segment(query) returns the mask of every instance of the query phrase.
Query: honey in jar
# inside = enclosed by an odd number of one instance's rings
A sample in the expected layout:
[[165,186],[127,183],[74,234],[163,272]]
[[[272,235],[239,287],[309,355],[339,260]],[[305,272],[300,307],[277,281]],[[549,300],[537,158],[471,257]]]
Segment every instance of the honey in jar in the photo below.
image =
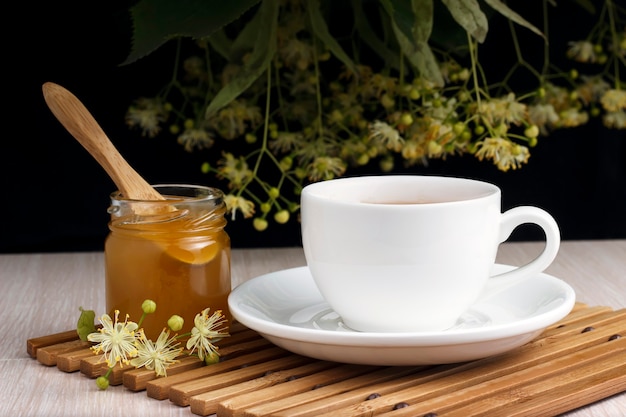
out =
[[120,310],[120,321],[128,313],[132,321],[138,322],[143,314],[141,305],[146,298],[156,302],[156,311],[146,316],[141,326],[149,339],[155,340],[163,328],[167,327],[167,320],[175,314],[184,318],[184,327],[176,333],[181,334],[191,331],[195,316],[206,308],[210,308],[210,313],[220,309],[229,323],[231,317],[228,310],[227,299],[231,289],[230,258],[230,239],[224,228],[226,224],[224,196],[220,189],[191,185],[154,185],[155,189],[166,198],[161,201],[132,200],[125,198],[119,191],[111,194],[109,233],[105,242],[105,260],[106,306],[108,313],[112,318],[115,310]]

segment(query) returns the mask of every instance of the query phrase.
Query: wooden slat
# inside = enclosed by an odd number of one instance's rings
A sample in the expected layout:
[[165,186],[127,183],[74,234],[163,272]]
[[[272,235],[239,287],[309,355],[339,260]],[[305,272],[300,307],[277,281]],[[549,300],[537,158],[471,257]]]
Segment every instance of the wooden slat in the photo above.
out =
[[261,350],[252,354],[244,355],[208,366],[206,366],[180,374],[156,379],[148,382],[146,386],[146,391],[149,397],[161,400],[169,398],[169,390],[173,385],[192,380],[218,374],[224,372],[284,356],[289,354],[285,349],[275,347]]
[[74,372],[80,370],[80,364],[82,360],[95,356],[93,350],[88,347],[77,350],[61,353],[57,355],[57,368],[62,371],[67,372]]
[[381,368],[372,366],[354,365],[343,365],[284,383],[277,386],[268,387],[239,396],[230,398],[219,403],[217,414],[221,417],[236,417],[244,415],[246,409],[250,407],[262,404],[291,396],[299,393],[313,390],[323,386],[332,384],[372,372]]
[[77,338],[73,340],[56,344],[47,346],[42,346],[36,349],[37,352],[36,357],[39,362],[47,366],[57,366],[57,356],[62,353],[73,352],[80,350],[84,350],[85,348],[90,346],[90,342],[84,342]]
[[270,402],[265,403],[246,409],[244,413],[245,416],[254,416],[258,417],[278,414],[293,407],[294,402],[303,408],[308,408],[309,415],[315,415],[325,410],[321,409],[312,410],[308,407],[310,403],[317,400],[319,405],[319,400],[328,401],[335,403],[338,395],[346,392],[350,392],[358,389],[362,387],[367,387],[393,380],[396,381],[403,376],[407,376],[406,380],[414,380],[417,372],[425,370],[426,367],[421,366],[419,367],[388,367],[363,375],[343,381],[311,391],[304,392],[279,399],[274,399]]
[[194,395],[189,400],[191,411],[195,414],[206,416],[217,412],[218,403],[224,400],[264,388],[312,374],[338,365],[337,363],[322,361],[315,361],[305,365],[295,368],[273,372],[258,378],[251,379],[245,382],[217,389],[211,389],[210,391]]
[[[140,391],[145,390],[148,382],[158,378],[155,374],[154,370],[150,370],[143,368],[133,369],[123,374],[122,380],[123,386],[132,391]],[[187,355],[177,358],[178,362],[167,368],[167,376],[171,376],[183,373],[195,369],[200,368],[204,366],[204,362],[200,360],[197,356],[190,356]]]
[[[266,348],[271,346],[270,342],[258,336],[258,334],[254,333],[254,338],[250,340],[246,337],[242,342],[224,347],[219,350],[221,360],[228,360],[243,354],[252,352],[262,348]],[[140,368],[124,373],[123,378],[123,383],[125,387],[133,391],[138,391],[145,390],[148,382],[157,378],[154,372],[146,369]],[[173,365],[167,370],[168,376],[176,375],[192,369],[203,367],[203,362],[193,355],[192,357],[184,357],[178,358],[181,362]]]
[[305,364],[310,363],[313,359],[298,355],[292,355],[272,360],[265,361],[236,370],[189,381],[171,386],[169,394],[170,401],[180,406],[185,406],[189,405],[189,398],[194,395],[244,382],[258,378],[268,373],[276,372],[280,370],[287,370]]
[[33,358],[37,358],[37,350],[42,347],[54,345],[65,342],[71,342],[69,341],[80,340],[75,329],[67,331],[45,336],[33,338],[27,340],[27,353]]

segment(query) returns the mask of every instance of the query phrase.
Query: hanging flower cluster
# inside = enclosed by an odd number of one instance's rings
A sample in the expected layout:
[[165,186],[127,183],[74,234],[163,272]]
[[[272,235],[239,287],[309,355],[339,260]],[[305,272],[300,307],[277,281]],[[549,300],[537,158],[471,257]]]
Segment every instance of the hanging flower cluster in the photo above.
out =
[[[156,309],[156,303],[151,300],[145,300],[142,305],[143,315],[138,323],[131,321],[127,314],[122,322],[119,317],[120,312],[115,310],[114,319],[104,313],[99,319],[101,327],[96,329],[94,322],[95,313],[91,310],[81,310],[77,331],[81,339],[93,342],[91,350],[102,357],[102,361],[107,363],[108,371],[96,379],[96,385],[104,391],[109,385],[109,376],[116,365],[126,365],[153,370],[157,376],[167,376],[167,368],[176,363],[186,349],[189,355],[195,354],[207,364],[219,361],[218,347],[214,344],[225,337],[229,336],[226,325],[226,320],[221,311],[216,309],[211,315],[209,307],[196,315],[191,333],[170,336],[170,332],[182,329],[184,322],[181,316],[175,315],[168,320],[168,327],[163,329],[156,341],[149,340],[140,326],[147,314],[153,313]],[[186,346],[181,346],[180,339],[187,339]]]
[[[383,172],[425,164],[430,160],[466,155],[494,164],[501,172],[523,168],[540,138],[557,129],[580,127],[592,117],[599,117],[608,129],[626,129],[626,91],[623,80],[626,63],[626,10],[611,0],[603,0],[593,31],[570,43],[565,53],[574,63],[585,63],[590,73],[581,75],[578,70],[559,70],[549,60],[548,41],[540,69],[529,65],[517,41],[517,27],[542,36],[549,28],[537,29],[498,0],[486,1],[490,7],[513,23],[511,30],[517,60],[502,81],[489,83],[478,52],[487,34],[487,19],[476,2],[465,2],[471,13],[452,7],[457,2],[445,2],[445,6],[467,36],[465,60],[436,48],[436,39],[430,38],[434,14],[431,2],[411,2],[423,6],[421,10],[395,10],[393,2],[382,1],[375,13],[383,22],[371,22],[372,11],[354,1],[350,40],[333,38],[328,23],[332,2],[304,0],[261,1],[253,12],[198,40],[189,56],[177,51],[172,80],[155,97],[138,99],[128,110],[126,120],[129,127],[139,129],[144,137],[154,137],[165,128],[188,152],[203,152],[207,159],[200,169],[225,184],[228,191],[226,201],[232,217],[253,218],[253,226],[260,231],[267,229],[269,219],[279,224],[287,223],[299,209],[297,196],[306,183],[336,178],[359,166]],[[508,84],[520,69],[529,71],[536,87],[527,91],[514,91]],[[400,14],[410,17],[400,21]]]

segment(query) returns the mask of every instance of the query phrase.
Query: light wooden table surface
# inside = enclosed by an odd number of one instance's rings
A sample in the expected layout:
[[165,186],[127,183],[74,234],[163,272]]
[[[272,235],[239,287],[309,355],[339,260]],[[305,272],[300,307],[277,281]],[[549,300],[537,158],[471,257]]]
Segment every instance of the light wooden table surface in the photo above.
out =
[[[105,391],[99,391],[92,380],[78,373],[66,374],[54,368],[45,367],[26,354],[26,339],[74,329],[80,306],[95,310],[98,315],[104,312],[103,254],[98,252],[37,254],[0,254],[0,319],[2,331],[0,341],[0,416],[22,417],[31,416],[110,416],[193,416],[189,409],[147,397],[146,393],[129,391],[122,386],[112,387]],[[591,305],[609,306],[616,310],[626,308],[626,240],[607,240],[603,241],[563,241],[558,257],[546,272],[569,283],[576,292],[578,301]],[[264,273],[305,265],[305,260],[301,248],[282,248],[278,249],[246,249],[234,250],[232,256],[232,276],[234,285]],[[570,412],[567,416],[585,417],[590,416],[626,416],[626,392]],[[542,243],[504,243],[500,248],[497,263],[516,265],[528,260],[541,250]]]

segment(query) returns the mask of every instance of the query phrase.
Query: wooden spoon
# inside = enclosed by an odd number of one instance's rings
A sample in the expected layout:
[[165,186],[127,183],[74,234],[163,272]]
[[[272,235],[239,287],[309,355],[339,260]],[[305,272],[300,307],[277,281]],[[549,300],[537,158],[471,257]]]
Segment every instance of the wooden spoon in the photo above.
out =
[[[51,111],[61,123],[103,167],[126,199],[152,201],[167,200],[141,177],[126,161],[117,150],[92,115],[77,97],[65,88],[50,82],[45,82],[42,87],[45,100]],[[186,263],[201,264],[208,262],[215,257],[218,251],[218,245],[210,245],[198,248],[189,248],[181,247],[179,243],[169,243],[165,241],[154,241],[169,255]],[[151,215],[166,212],[177,212],[172,205],[164,205],[157,208],[152,206],[148,208],[139,202],[133,205],[134,213]]]
[[45,101],[52,112],[61,123],[96,160],[106,171],[124,197],[135,200],[166,200],[163,196],[159,193],[130,166],[117,150],[95,119],[79,99],[64,87],[51,82],[45,82],[42,88]]

